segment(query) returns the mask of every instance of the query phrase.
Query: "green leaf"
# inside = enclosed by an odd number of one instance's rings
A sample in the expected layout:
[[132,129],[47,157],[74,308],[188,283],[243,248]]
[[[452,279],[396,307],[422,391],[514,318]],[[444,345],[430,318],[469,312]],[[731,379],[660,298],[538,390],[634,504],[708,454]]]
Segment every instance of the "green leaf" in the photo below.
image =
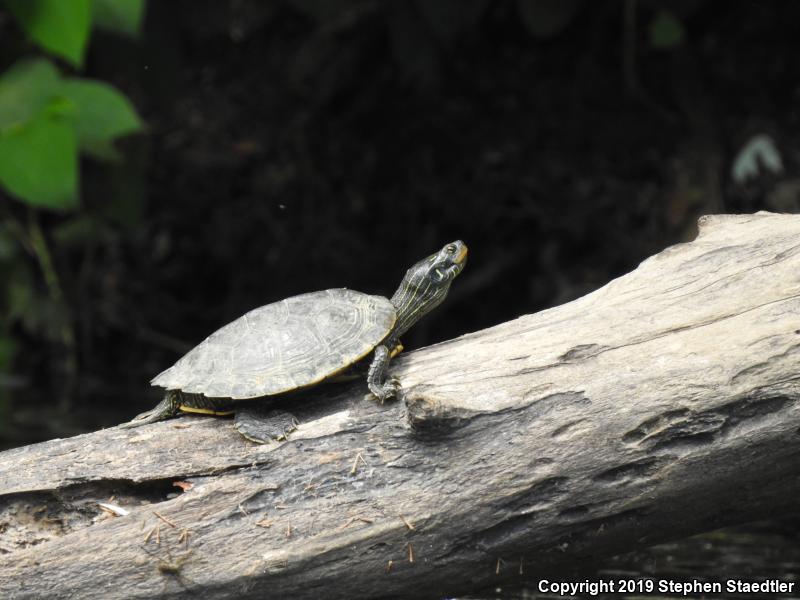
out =
[[93,23],[99,28],[133,37],[138,37],[145,8],[145,0],[93,0],[92,7]]
[[675,47],[683,43],[685,36],[685,30],[681,22],[672,12],[665,10],[661,10],[655,17],[650,25],[650,42],[653,47],[665,49]]
[[0,135],[0,182],[6,190],[29,205],[62,209],[76,208],[77,202],[78,174],[78,151],[74,127],[68,120],[43,113],[24,125]]
[[133,106],[127,98],[112,86],[98,81],[74,78],[64,81],[60,91],[74,106],[73,121],[80,149],[100,159],[112,160],[119,157],[111,143],[116,138],[139,131],[143,125]]
[[21,23],[29,37],[45,49],[67,60],[78,68],[82,64],[89,34],[91,22],[90,0],[6,0],[8,7]]
[[0,77],[0,132],[10,126],[24,124],[44,109],[56,94],[60,81],[59,73],[52,63],[44,59],[24,59],[17,62]]

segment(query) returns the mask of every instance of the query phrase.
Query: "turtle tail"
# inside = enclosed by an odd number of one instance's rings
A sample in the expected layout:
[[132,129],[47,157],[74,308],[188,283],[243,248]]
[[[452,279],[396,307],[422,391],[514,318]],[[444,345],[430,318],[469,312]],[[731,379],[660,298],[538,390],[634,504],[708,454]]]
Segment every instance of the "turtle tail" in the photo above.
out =
[[180,396],[178,390],[168,390],[163,399],[157,406],[150,410],[140,414],[130,421],[120,425],[121,428],[130,428],[148,424],[171,418],[177,415],[180,411]]

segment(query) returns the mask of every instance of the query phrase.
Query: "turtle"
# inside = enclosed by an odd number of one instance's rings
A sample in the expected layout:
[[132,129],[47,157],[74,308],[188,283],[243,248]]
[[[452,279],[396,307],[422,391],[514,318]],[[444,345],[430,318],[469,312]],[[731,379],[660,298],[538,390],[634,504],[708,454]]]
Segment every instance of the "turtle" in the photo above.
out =
[[[406,273],[391,299],[343,288],[330,289],[298,295],[254,309],[216,331],[150,382],[166,390],[163,400],[154,408],[137,416],[121,427],[135,427],[171,418],[183,413],[234,414],[234,427],[247,439],[259,443],[285,439],[298,425],[291,413],[270,407],[269,399],[331,380],[365,375],[369,390],[381,403],[397,395],[402,387],[397,379],[385,377],[391,359],[404,349],[399,338],[421,318],[444,300],[454,279],[466,265],[467,246],[458,239],[413,265]],[[371,352],[372,358],[368,365],[366,359]]]

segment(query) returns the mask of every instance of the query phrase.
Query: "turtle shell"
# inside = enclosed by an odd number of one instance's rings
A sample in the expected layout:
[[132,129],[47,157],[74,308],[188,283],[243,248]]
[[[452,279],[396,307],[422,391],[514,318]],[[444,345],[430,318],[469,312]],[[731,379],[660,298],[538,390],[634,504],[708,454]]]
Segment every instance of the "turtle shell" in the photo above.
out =
[[317,383],[343,370],[362,359],[390,334],[396,322],[396,310],[387,298],[341,288],[298,295],[255,309],[216,331],[174,364],[151,381],[153,385],[211,397],[246,399],[277,394]]

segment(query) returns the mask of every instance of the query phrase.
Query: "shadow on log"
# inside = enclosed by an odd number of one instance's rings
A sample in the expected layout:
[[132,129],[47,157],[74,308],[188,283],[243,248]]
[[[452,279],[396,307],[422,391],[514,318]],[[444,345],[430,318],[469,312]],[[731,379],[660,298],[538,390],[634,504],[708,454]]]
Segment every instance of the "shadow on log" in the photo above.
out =
[[0,597],[202,598],[360,598],[445,596],[538,572],[550,577],[579,563],[794,508],[800,485],[800,216],[761,214],[702,218],[698,240],[672,247],[644,262],[633,272],[576,301],[406,355],[393,363],[392,372],[404,382],[405,400],[381,406],[368,400],[363,382],[300,394],[288,400],[302,424],[288,442],[260,447],[242,439],[227,420],[191,416],[130,430],[115,428],[0,453]]
[[[560,600],[565,597],[552,590],[585,582],[586,589],[574,595],[583,598],[591,597],[600,600],[653,597],[663,600],[732,597],[745,599],[782,597],[787,600],[800,598],[800,546],[797,541],[800,530],[800,515],[791,513],[778,518],[725,528],[611,557],[599,557],[594,565],[584,565],[579,569],[564,573],[556,579],[540,572],[540,577],[527,577],[526,573],[493,585],[482,593],[470,593],[469,599],[489,598],[500,599]],[[717,593],[687,593],[678,586],[692,586],[715,583],[722,590]],[[614,592],[601,591],[601,581],[607,588],[613,585]],[[773,592],[763,592],[764,588],[773,588]],[[782,587],[785,593],[775,594]]]

